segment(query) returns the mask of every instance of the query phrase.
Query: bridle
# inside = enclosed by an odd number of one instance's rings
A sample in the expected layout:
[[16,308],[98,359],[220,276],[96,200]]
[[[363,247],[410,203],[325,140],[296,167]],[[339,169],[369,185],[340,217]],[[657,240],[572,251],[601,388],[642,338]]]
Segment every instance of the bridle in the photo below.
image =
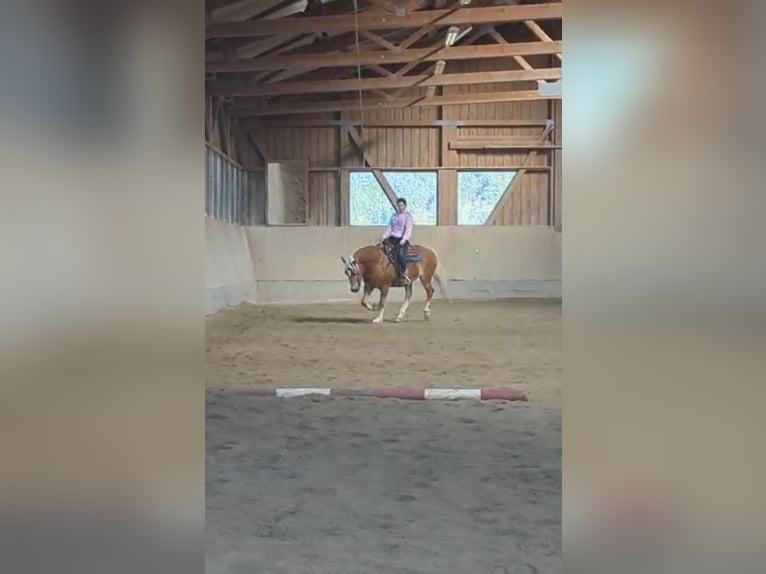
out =
[[347,276],[351,277],[355,275],[359,275],[360,271],[358,263],[352,255],[348,260],[344,259],[345,267],[345,272]]

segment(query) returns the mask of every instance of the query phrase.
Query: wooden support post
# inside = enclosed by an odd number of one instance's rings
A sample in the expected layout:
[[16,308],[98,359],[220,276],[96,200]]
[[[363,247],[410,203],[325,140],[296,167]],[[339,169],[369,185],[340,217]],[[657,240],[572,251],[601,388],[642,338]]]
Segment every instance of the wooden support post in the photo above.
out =
[[457,171],[453,169],[439,169],[438,172],[437,225],[444,226],[452,226],[457,225]]
[[349,193],[350,175],[350,171],[347,169],[342,169],[339,175],[340,179],[339,210],[338,208],[338,225],[343,226],[349,226],[349,221],[350,195]]
[[[457,126],[447,123],[443,123],[440,128],[441,151],[440,158],[440,165],[443,167],[459,167],[459,159],[458,150],[450,148],[450,143],[456,139],[458,130]],[[443,105],[440,109],[440,119],[445,120]]]
[[350,144],[347,131],[341,127],[344,119],[344,113],[340,112],[334,115],[339,122],[338,127],[338,141],[337,160],[336,165],[341,166],[338,173],[339,181],[339,193],[336,214],[337,224],[341,226],[349,226],[349,170],[344,168],[350,156]]
[[[556,230],[560,232],[562,229],[562,152],[560,148],[553,152],[553,171],[551,175],[553,191],[552,196],[552,218],[551,222]],[[562,142],[562,101],[552,102],[554,122],[554,142],[557,146],[561,146]]]

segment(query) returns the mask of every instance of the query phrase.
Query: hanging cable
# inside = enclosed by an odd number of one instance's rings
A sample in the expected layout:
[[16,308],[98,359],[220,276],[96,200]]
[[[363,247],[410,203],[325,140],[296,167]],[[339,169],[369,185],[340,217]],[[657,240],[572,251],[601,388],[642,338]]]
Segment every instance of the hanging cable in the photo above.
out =
[[358,87],[360,122],[360,132],[363,133],[364,127],[364,113],[362,91],[361,60],[359,35],[358,8],[358,0],[353,0],[355,27],[355,40],[357,59],[357,69]]

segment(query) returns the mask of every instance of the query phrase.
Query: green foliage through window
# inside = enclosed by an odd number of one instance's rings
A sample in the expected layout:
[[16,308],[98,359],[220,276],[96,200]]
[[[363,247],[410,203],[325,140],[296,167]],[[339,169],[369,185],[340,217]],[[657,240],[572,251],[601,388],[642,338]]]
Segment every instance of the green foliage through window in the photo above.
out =
[[[397,196],[406,198],[409,210],[412,214],[415,225],[435,225],[437,214],[437,173],[432,171],[386,171],[384,175]],[[349,225],[386,225],[395,211],[382,188],[371,171],[354,171],[350,173],[349,198]]]
[[495,171],[484,172],[470,171],[463,171],[458,173],[458,225],[483,225],[505,190],[513,179],[516,173],[512,171],[505,172]]
[[393,208],[385,193],[376,180],[372,172],[352,171],[350,175],[349,196],[349,225],[383,225],[387,224],[393,212]]

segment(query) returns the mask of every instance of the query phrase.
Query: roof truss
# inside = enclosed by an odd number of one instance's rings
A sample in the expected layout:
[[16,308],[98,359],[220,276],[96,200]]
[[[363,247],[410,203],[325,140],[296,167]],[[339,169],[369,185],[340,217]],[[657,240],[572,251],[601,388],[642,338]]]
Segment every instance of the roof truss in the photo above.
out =
[[[561,82],[562,43],[560,39],[561,2],[517,1],[499,5],[498,0],[473,0],[467,7],[455,0],[358,0],[359,13],[354,14],[354,0],[208,0],[206,71],[206,96],[223,100],[234,115],[253,117],[358,110],[361,98],[364,108],[441,105],[560,98],[549,82]],[[474,86],[469,93],[443,92],[445,86]],[[479,63],[476,72],[461,63],[470,61]],[[315,100],[317,94],[327,94],[320,102]],[[481,61],[493,61],[488,67]]]

